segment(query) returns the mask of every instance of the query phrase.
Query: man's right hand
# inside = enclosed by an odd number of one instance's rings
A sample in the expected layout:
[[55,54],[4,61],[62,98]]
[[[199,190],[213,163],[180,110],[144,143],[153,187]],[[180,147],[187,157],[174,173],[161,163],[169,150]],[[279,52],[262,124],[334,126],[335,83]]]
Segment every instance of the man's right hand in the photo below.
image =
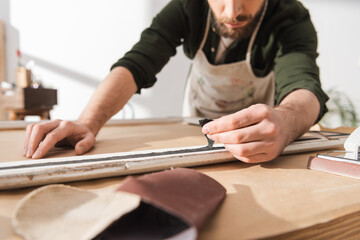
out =
[[82,154],[90,150],[95,144],[95,136],[104,124],[115,114],[122,109],[126,103],[137,90],[137,86],[131,72],[127,69],[123,67],[115,67],[98,87],[84,110],[79,117],[77,122],[57,120],[28,126],[26,130],[26,135],[24,149],[24,156],[35,159],[43,157],[49,150],[55,146],[64,145],[72,145],[75,149],[76,154]]
[[26,130],[26,134],[24,146],[24,156],[35,159],[41,158],[52,148],[56,145],[72,145],[75,149],[76,154],[82,154],[90,150],[95,144],[95,134],[84,124],[69,121],[59,120],[55,120],[49,122],[37,124],[31,124],[27,126]]

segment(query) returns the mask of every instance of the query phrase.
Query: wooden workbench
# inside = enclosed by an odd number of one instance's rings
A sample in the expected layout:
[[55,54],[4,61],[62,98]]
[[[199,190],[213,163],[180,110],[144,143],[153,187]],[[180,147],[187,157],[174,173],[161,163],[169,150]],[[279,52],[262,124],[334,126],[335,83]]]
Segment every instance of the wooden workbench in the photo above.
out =
[[[266,238],[303,239],[360,238],[360,180],[343,177],[306,169],[308,157],[317,153],[301,154],[282,156],[268,163],[256,164],[246,164],[239,161],[193,168],[215,179],[227,189],[227,196],[220,208],[200,233],[199,239],[235,239]],[[105,126],[98,135],[96,147],[87,154],[93,154],[175,147],[181,147],[197,145],[207,145],[206,140],[201,133],[200,127],[188,125],[178,122],[171,122],[127,124]],[[20,199],[35,188],[0,191],[0,239],[21,239],[13,233],[11,225],[11,217],[13,209]],[[2,129],[0,133],[0,161],[13,161],[26,159],[22,156],[24,134],[24,129]],[[113,186],[120,184],[124,177],[115,177],[104,179],[67,183],[70,185],[85,189],[96,189]],[[74,156],[74,150],[55,148],[46,157]]]

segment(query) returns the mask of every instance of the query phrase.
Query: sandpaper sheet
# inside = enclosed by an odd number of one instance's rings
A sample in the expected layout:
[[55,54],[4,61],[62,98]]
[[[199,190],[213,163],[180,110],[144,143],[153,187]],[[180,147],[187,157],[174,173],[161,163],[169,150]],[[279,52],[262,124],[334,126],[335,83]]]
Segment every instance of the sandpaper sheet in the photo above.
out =
[[36,189],[24,197],[17,206],[12,221],[15,231],[26,239],[37,239],[41,240],[54,239],[67,239],[71,240],[100,239],[166,239],[176,237],[176,239],[196,239],[198,231],[208,221],[225,197],[225,190],[219,183],[200,172],[184,168],[153,173],[137,177],[128,177],[115,189],[107,189],[100,191],[88,191],[64,185],[51,185]]

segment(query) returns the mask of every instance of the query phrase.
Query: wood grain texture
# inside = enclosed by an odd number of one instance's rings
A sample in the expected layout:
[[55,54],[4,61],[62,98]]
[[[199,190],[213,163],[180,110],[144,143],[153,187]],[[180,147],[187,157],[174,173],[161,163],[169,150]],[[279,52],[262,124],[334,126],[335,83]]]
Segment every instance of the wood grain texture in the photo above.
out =
[[272,240],[278,239],[281,240],[291,240],[310,239],[314,240],[333,239],[359,239],[360,233],[360,211],[352,213],[327,222],[315,225],[310,227],[279,235],[263,239]]

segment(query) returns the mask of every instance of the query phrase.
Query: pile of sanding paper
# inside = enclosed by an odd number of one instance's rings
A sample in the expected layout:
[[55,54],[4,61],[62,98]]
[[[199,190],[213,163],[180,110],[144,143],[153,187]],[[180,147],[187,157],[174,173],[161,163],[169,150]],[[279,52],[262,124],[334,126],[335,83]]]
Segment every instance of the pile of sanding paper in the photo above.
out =
[[154,173],[135,178],[130,176],[125,179],[120,186],[95,190],[85,190],[64,185],[50,185],[36,189],[23,198],[16,207],[13,219],[13,226],[16,233],[27,239],[65,239],[69,240],[90,239],[196,239],[199,231],[222,202],[226,193],[224,187],[210,177],[191,169],[178,168],[177,169]]

